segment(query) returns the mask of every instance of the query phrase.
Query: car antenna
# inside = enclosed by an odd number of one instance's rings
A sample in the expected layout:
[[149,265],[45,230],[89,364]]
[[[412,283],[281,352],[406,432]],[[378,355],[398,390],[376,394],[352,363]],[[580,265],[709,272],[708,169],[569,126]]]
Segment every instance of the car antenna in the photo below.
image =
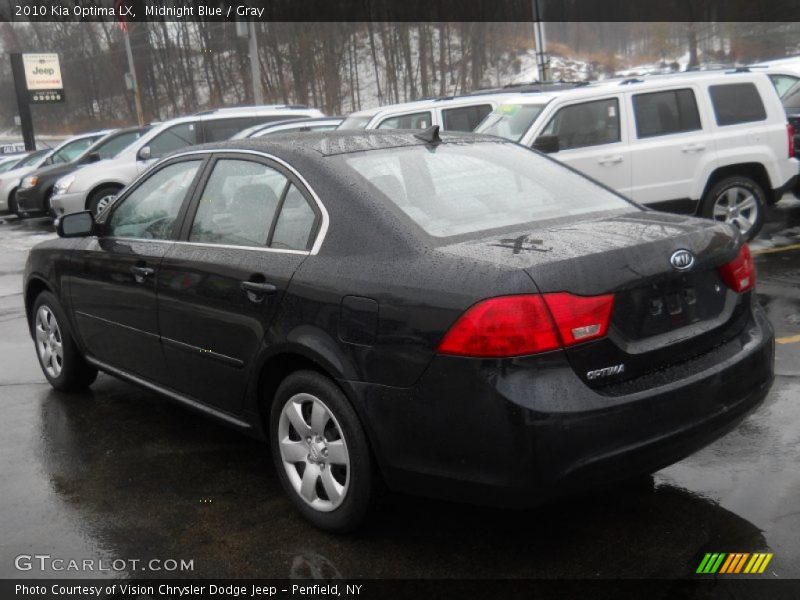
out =
[[441,139],[439,133],[439,125],[434,125],[424,130],[414,134],[414,138],[415,137],[427,143],[434,144],[441,143]]

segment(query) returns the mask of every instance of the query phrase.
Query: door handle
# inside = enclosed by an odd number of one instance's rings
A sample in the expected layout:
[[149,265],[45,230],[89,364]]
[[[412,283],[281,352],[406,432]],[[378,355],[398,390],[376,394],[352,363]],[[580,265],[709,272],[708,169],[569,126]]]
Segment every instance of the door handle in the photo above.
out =
[[611,164],[615,164],[620,163],[624,160],[622,155],[611,155],[613,156],[608,156],[598,159],[598,163],[602,165]]
[[149,267],[133,266],[130,270],[133,275],[136,282],[139,283],[143,283],[148,278],[155,274],[155,269]]
[[706,148],[705,144],[701,143],[693,143],[682,147],[682,151],[685,153],[696,152],[704,151]]
[[264,282],[242,281],[240,284],[241,289],[246,292],[248,299],[249,300],[254,303],[261,303],[266,295],[274,295],[277,291],[277,287],[272,284]]

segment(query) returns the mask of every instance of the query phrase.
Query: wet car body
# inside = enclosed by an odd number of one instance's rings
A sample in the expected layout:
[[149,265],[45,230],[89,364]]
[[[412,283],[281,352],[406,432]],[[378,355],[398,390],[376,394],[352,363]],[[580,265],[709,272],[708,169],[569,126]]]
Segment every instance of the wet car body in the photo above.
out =
[[[102,236],[103,217],[95,236],[43,243],[31,252],[25,274],[28,315],[38,291],[49,288],[64,304],[79,347],[96,368],[156,391],[258,437],[267,437],[265,412],[283,377],[298,367],[319,371],[334,380],[358,414],[383,477],[391,489],[484,503],[527,506],[577,488],[658,470],[726,433],[765,397],[773,378],[773,334],[751,288],[739,294],[727,285],[719,269],[742,255],[742,237],[725,224],[646,210],[625,200],[615,209],[444,238],[428,236],[388,202],[376,202],[376,190],[341,165],[341,158],[351,154],[480,145],[520,149],[513,143],[472,135],[445,135],[433,145],[411,132],[345,133],[215,144],[167,158],[164,162],[242,157],[290,167],[286,173],[319,201],[313,240],[306,252],[267,252],[187,242],[188,222],[203,175],[194,183],[170,241],[112,239]],[[456,356],[440,352],[442,340],[471,308],[488,299],[565,293],[582,297],[613,294],[614,305],[607,336],[528,355],[500,357]],[[239,285],[259,272],[277,288],[265,303],[252,303]],[[679,271],[670,266],[671,255],[686,250],[696,258],[690,270]],[[155,277],[142,286],[129,270],[145,262],[155,269]],[[117,201],[138,187],[135,181]]]

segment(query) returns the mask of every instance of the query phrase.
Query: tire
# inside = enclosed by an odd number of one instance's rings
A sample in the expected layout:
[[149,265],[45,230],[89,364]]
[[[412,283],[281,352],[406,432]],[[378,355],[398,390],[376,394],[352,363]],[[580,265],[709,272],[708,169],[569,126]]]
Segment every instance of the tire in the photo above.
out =
[[95,217],[96,217],[100,209],[105,208],[110,200],[118,194],[121,188],[118,186],[103,186],[94,192],[87,203],[87,210],[90,210]]
[[9,193],[8,202],[8,209],[9,213],[19,216],[17,211],[16,188]]
[[[733,176],[722,179],[711,187],[704,196],[701,207],[701,215],[707,218],[730,223],[739,229],[747,240],[752,240],[759,232],[763,225],[766,206],[766,195],[761,186],[751,178],[744,176]],[[747,211],[742,207],[748,206]]]
[[51,386],[59,391],[72,392],[86,389],[97,378],[97,370],[86,363],[75,342],[66,315],[56,297],[51,293],[46,291],[39,294],[33,306],[32,319],[32,330],[37,357],[43,372]]
[[310,522],[321,529],[342,534],[354,530],[365,518],[374,497],[375,478],[371,454],[365,433],[356,414],[341,390],[328,378],[314,371],[298,371],[287,376],[280,385],[275,395],[270,413],[270,444],[274,463],[283,487],[296,509]]

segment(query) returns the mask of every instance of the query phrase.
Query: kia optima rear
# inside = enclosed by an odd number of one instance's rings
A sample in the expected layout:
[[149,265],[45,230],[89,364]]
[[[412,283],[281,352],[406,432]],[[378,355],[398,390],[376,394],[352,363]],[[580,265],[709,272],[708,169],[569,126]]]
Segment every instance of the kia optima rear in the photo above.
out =
[[355,527],[369,508],[378,476],[394,489],[469,501],[527,507],[583,486],[608,483],[661,469],[726,433],[765,397],[773,378],[773,333],[756,299],[753,260],[739,233],[727,224],[645,210],[561,164],[512,142],[476,135],[442,135],[434,128],[424,132],[344,132],[232,142],[198,147],[168,157],[127,188],[96,224],[88,212],[65,216],[58,225],[61,236],[80,238],[46,243],[31,251],[26,273],[26,307],[44,375],[60,390],[89,386],[99,369],[142,386],[269,441],[281,483],[297,508],[316,525],[339,532]]

